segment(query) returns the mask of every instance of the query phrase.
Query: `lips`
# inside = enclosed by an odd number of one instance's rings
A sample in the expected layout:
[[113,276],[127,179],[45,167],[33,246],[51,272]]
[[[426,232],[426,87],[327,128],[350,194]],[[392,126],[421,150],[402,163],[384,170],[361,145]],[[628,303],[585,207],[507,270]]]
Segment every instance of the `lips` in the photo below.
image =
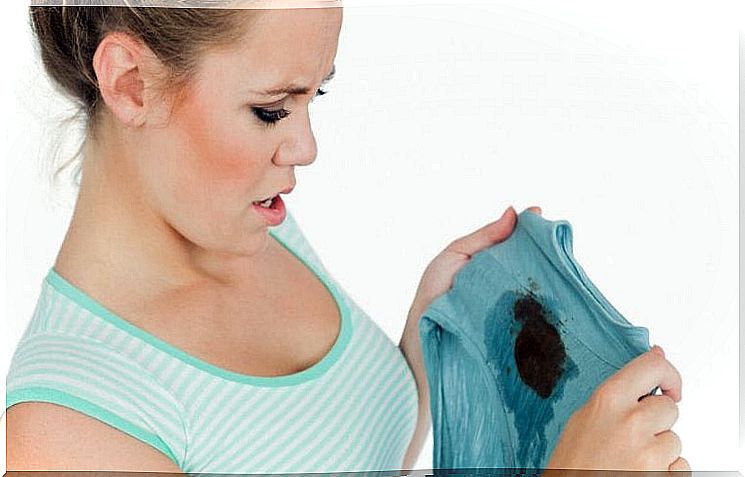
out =
[[252,202],[256,204],[263,202],[276,196],[279,194],[289,194],[294,189],[295,185],[296,184],[292,184],[279,192],[274,194],[275,195],[268,196],[262,199]]

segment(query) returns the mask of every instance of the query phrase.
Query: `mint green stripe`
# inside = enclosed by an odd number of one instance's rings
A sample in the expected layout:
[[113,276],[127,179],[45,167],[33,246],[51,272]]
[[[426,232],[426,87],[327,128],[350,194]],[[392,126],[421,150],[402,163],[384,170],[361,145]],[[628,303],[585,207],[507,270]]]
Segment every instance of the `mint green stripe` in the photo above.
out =
[[[259,428],[270,426],[276,415],[281,413],[282,419],[291,424],[278,435],[272,437],[271,444],[261,451],[245,457],[240,463],[243,467],[254,468],[261,466],[271,469],[281,467],[283,463],[291,461],[293,455],[316,455],[309,452],[310,446],[318,441],[318,436],[325,429],[339,429],[339,425],[356,419],[355,411],[359,410],[353,407],[345,411],[344,402],[358,400],[357,393],[378,393],[378,388],[372,382],[378,371],[378,364],[391,363],[381,359],[385,350],[383,340],[374,340],[376,347],[358,345],[354,349],[365,349],[367,353],[357,353],[353,355],[353,361],[345,361],[344,374],[339,376],[332,390],[327,391],[318,386],[303,397],[302,404],[294,407],[285,405],[277,407],[273,414],[257,408],[256,413],[259,417],[252,423]],[[369,391],[358,390],[359,369],[365,369],[365,377],[371,381]],[[239,459],[235,455],[238,450],[234,449],[232,454],[226,454],[219,463],[231,459]],[[377,336],[369,334],[358,337],[370,340]]]
[[[106,369],[107,364],[90,356],[86,362],[77,361],[66,356],[57,356],[54,361],[44,359],[44,353],[25,354],[23,360],[16,365],[16,371],[19,375],[16,379],[21,380],[31,378],[38,378],[39,374],[53,377],[58,376],[79,381],[79,385],[91,386],[99,392],[106,392],[114,396],[122,397],[125,389],[129,392],[130,396],[150,405],[159,415],[170,421],[175,421],[179,418],[175,410],[164,407],[162,400],[157,400],[150,387],[143,381],[142,377],[125,368],[115,369]],[[87,368],[94,360],[99,369]],[[104,370],[106,375],[101,379]],[[122,387],[117,390],[117,385]]]
[[74,301],[79,305],[128,333],[189,364],[204,371],[225,379],[258,386],[273,387],[296,385],[320,376],[336,362],[346,347],[352,335],[352,327],[349,310],[341,292],[333,282],[311,264],[286,245],[276,234],[270,231],[273,236],[290,252],[308,268],[330,292],[336,303],[341,320],[341,329],[336,341],[329,352],[319,362],[307,369],[291,375],[271,377],[254,376],[234,372],[215,366],[185,352],[119,317],[62,277],[51,267],[46,277],[46,281],[61,293]]
[[161,438],[134,425],[117,415],[86,400],[55,389],[40,387],[28,387],[11,391],[6,394],[6,409],[17,403],[33,401],[51,403],[61,405],[81,412],[108,424],[148,444],[163,453],[179,467],[181,466],[174,454],[168,446]]
[[[413,430],[410,436],[404,433],[415,427],[418,412],[418,408],[411,408],[408,396],[405,389],[400,392],[401,398],[393,407],[395,410],[395,416],[391,415],[384,427],[380,428],[373,441],[380,446],[383,461],[375,465],[382,465],[395,459],[397,463],[388,465],[395,465],[394,469],[399,467],[402,463],[398,457],[402,459],[413,435]],[[410,426],[412,420],[415,422]]]

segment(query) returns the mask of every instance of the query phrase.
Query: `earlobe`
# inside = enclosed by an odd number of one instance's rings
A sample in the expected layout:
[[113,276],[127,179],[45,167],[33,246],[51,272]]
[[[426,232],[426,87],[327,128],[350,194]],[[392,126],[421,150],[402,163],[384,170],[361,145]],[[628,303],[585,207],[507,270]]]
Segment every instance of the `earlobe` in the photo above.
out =
[[143,77],[143,46],[127,34],[120,32],[114,32],[107,35],[99,44],[93,58],[93,65],[102,99],[114,116],[121,122],[130,126],[139,126],[144,122],[146,111],[146,105],[144,101],[145,81]]

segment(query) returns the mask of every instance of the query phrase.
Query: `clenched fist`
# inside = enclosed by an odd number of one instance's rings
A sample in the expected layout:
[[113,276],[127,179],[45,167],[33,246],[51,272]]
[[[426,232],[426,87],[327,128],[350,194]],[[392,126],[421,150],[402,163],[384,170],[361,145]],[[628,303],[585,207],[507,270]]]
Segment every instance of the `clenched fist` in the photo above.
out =
[[[575,412],[567,422],[547,466],[550,469],[583,469],[645,471],[691,470],[687,462],[681,455],[681,440],[671,429],[678,417],[677,403],[681,398],[681,378],[678,372],[666,358],[661,348],[657,346],[638,356],[600,385],[584,405]],[[645,395],[656,386],[660,386],[663,395]],[[561,476],[563,473],[547,471],[546,476]]]

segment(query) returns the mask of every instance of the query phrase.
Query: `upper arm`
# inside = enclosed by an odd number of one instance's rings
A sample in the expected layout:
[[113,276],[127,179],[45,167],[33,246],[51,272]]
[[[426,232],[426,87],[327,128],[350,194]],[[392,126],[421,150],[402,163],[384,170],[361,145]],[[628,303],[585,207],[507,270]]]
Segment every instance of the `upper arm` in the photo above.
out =
[[41,402],[22,402],[14,405],[7,409],[6,467],[8,471],[33,470],[105,470],[128,471],[152,471],[182,473],[181,469],[167,456],[154,448],[102,422],[71,409],[54,404]]
[[413,311],[407,319],[400,343],[399,348],[404,356],[415,378],[418,394],[418,416],[414,434],[405,454],[402,464],[402,469],[408,470],[413,468],[426,440],[431,424],[431,416],[429,392],[426,371],[419,338],[419,327],[417,321],[421,314]]
[[[98,467],[108,469],[130,468],[141,463],[157,465],[162,457],[169,459],[172,471],[185,465],[188,431],[183,407],[157,377],[135,361],[102,343],[84,337],[50,334],[38,334],[23,340],[14,354],[7,377],[6,401],[8,434],[6,445],[16,466],[61,466],[66,469]],[[145,460],[138,463],[129,454]]]

